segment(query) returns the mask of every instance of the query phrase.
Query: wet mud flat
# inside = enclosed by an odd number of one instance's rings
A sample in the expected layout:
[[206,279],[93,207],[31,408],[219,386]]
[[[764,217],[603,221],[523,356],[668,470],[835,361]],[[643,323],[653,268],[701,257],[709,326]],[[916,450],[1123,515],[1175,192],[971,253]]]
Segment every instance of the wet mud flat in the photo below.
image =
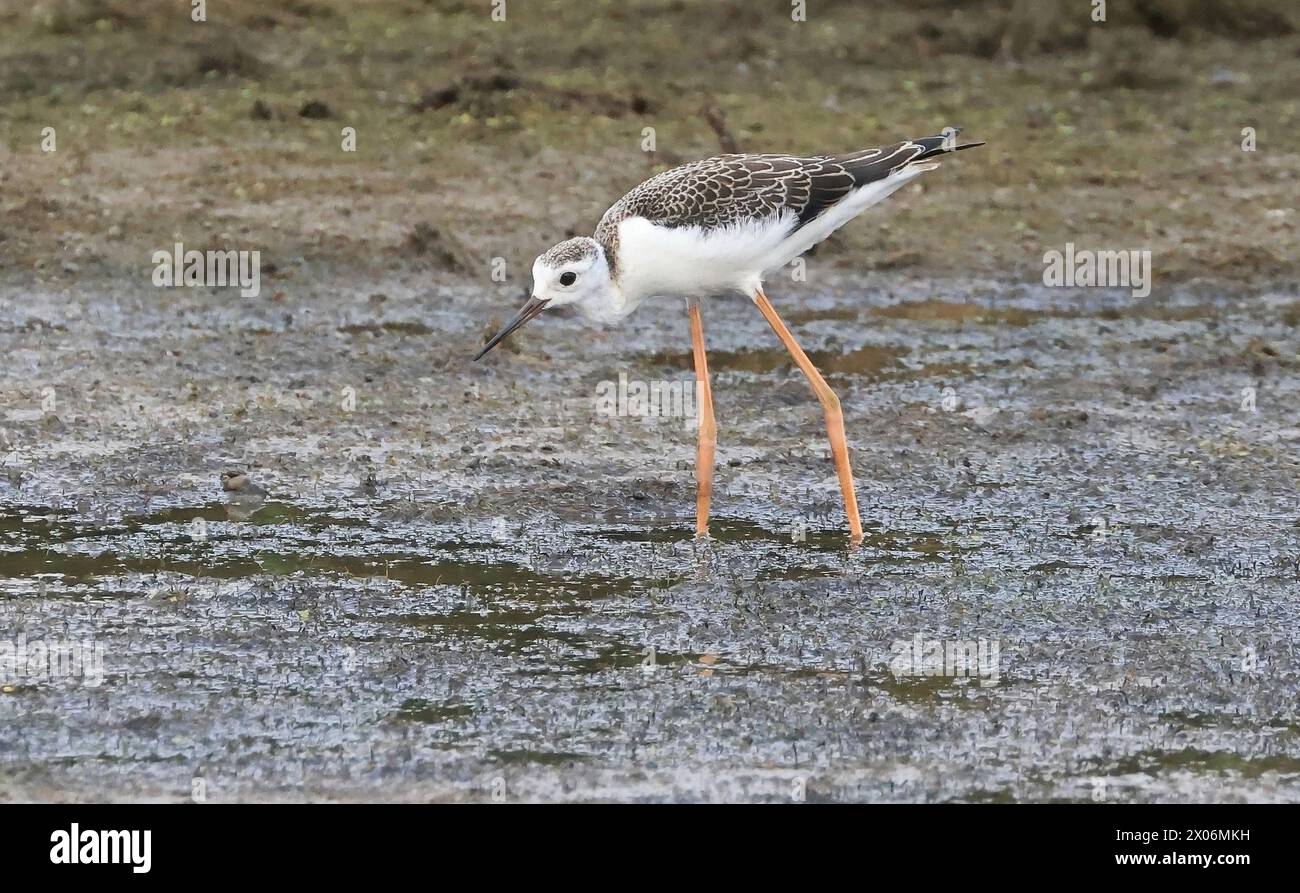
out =
[[[691,378],[686,316],[676,301],[645,307],[616,331],[590,330],[574,319],[544,318],[478,365],[468,362],[485,330],[514,310],[520,295],[394,274],[382,282],[316,281],[289,299],[203,290],[157,291],[134,282],[62,289],[4,286],[0,299],[0,775],[0,799],[298,800],[1300,800],[1300,506],[1297,502],[1300,394],[1294,289],[1225,293],[1205,285],[1149,297],[889,275],[769,289],[774,299],[843,402],[868,539],[850,552],[819,410],[758,314],[742,299],[706,307],[720,439],[712,541],[692,541],[694,433],[687,418],[606,415],[597,408],[603,382],[677,382]],[[244,469],[266,496],[223,492],[220,475]]]

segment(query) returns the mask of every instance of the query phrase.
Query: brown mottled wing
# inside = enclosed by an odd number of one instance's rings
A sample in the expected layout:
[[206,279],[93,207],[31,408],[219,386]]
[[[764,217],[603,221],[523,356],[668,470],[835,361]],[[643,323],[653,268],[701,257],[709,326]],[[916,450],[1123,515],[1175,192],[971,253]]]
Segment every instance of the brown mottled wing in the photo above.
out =
[[596,239],[609,245],[616,239],[618,223],[636,215],[668,228],[695,226],[709,229],[790,214],[795,222],[792,230],[804,225],[858,189],[921,157],[928,149],[918,141],[835,156],[798,157],[783,155],[724,155],[684,165],[658,175],[637,186],[606,212],[596,230]]

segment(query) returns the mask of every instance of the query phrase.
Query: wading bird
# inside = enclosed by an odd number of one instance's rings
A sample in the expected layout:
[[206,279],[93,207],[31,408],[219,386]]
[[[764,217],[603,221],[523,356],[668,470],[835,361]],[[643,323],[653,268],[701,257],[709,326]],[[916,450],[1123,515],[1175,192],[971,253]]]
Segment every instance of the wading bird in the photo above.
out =
[[700,402],[696,464],[697,494],[696,536],[707,536],[716,443],[716,432],[700,308],[701,298],[738,291],[751,298],[808,380],[822,406],[853,545],[863,539],[840,402],[778,315],[762,289],[763,276],[788,264],[870,206],[876,204],[925,171],[939,167],[932,159],[952,151],[981,146],[983,142],[956,144],[957,129],[947,128],[943,134],[845,154],[807,157],[767,154],[729,154],[690,163],[654,176],[631,190],[604,214],[592,237],[571,238],[552,247],[534,261],[532,295],[523,307],[476,355],[477,360],[517,329],[549,308],[572,305],[587,319],[611,323],[628,315],[647,297],[680,296],[687,300]]

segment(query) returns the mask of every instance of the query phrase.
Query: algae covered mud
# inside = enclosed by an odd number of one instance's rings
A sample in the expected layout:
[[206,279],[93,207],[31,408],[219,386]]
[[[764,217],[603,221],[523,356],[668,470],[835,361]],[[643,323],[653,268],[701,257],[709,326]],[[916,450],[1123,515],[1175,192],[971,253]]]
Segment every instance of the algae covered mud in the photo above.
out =
[[[0,800],[1227,801],[1300,799],[1299,502],[1300,227],[1296,220],[1300,11],[1282,0],[879,0],[861,2],[337,0],[187,4],[166,0],[39,0],[0,11]],[[469,359],[525,299],[533,257],[562,238],[591,232],[608,205],[650,175],[723,151],[818,154],[885,145],[951,125],[987,145],[910,185],[769,279],[766,292],[843,402],[866,537],[851,551],[821,414],[789,356],[748,301],[718,299],[703,309],[719,435],[710,542],[694,542],[695,398],[687,318],[678,301],[649,302],[616,330],[591,329],[550,310],[476,365]]]
[[694,430],[670,403],[609,411],[609,383],[689,381],[685,315],[674,301],[645,308],[617,332],[590,332],[573,319],[546,318],[493,362],[468,363],[484,329],[482,291],[401,273],[381,282],[308,282],[298,302],[231,300],[226,292],[186,289],[165,307],[135,281],[92,290],[7,287],[0,295],[4,476],[0,476],[0,796],[9,799],[792,800],[1293,800],[1300,796],[1297,450],[1296,295],[1229,296],[1210,288],[1159,297],[886,276],[770,289],[844,402],[867,530],[864,547],[849,551],[818,408],[749,303],[718,301],[708,311],[720,439],[713,541],[692,541]]

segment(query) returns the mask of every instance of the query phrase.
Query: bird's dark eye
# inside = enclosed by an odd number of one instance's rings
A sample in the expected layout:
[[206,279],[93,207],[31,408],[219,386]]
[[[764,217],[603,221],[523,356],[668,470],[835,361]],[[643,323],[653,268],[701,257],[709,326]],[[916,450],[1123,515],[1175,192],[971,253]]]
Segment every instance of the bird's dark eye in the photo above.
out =
[[571,286],[576,282],[577,274],[571,271],[566,271],[560,276],[559,281],[562,286]]

